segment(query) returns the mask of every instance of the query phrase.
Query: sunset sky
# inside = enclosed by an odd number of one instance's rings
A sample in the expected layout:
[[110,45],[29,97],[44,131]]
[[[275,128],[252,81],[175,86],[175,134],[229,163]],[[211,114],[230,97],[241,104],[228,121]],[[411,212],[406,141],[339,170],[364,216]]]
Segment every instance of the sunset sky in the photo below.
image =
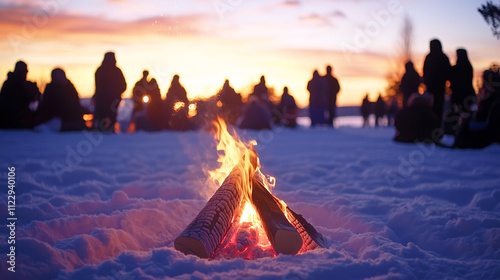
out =
[[50,71],[56,66],[61,66],[75,85],[81,97],[93,96],[95,70],[101,63],[104,53],[111,50],[116,52],[117,64],[123,71],[129,86],[123,97],[129,97],[134,83],[140,78],[143,69],[149,69],[152,77],[157,78],[163,97],[174,74],[178,74],[190,98],[214,95],[227,77],[238,92],[249,94],[251,84],[257,83],[261,75],[265,75],[268,84],[280,94],[286,84],[301,106],[307,106],[308,94],[305,88],[315,68],[323,74],[327,64],[331,64],[342,88],[337,102],[341,105],[358,105],[367,91],[372,99],[387,86],[386,75],[396,60],[404,19],[407,15],[413,21],[414,33],[413,40],[414,60],[417,70],[421,70],[430,39],[439,37],[453,65],[456,59],[455,50],[459,47],[466,47],[477,76],[494,61],[500,61],[500,41],[493,36],[490,29],[476,9],[486,1],[376,0],[310,0],[306,1],[294,0],[186,0],[182,1],[102,0],[77,1],[73,0],[1,0],[0,5],[0,71],[3,80],[19,58],[27,62],[30,71],[27,78],[41,83],[50,81]]

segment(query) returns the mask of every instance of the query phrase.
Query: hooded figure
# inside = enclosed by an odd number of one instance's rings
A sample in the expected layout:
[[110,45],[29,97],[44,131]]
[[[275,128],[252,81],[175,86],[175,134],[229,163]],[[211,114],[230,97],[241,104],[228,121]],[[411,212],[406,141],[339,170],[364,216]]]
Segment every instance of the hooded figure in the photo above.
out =
[[176,130],[185,130],[189,129],[188,112],[189,101],[187,97],[187,93],[184,87],[180,84],[179,79],[179,75],[174,75],[169,88],[166,95],[165,104],[165,111],[168,128]]
[[426,57],[423,70],[424,72],[423,79],[429,93],[434,97],[433,110],[440,124],[442,122],[443,114],[444,99],[446,87],[446,82],[449,78],[451,67],[448,57],[443,52],[441,42],[435,39],[430,42],[430,53]]
[[408,106],[408,100],[410,96],[414,93],[418,92],[418,89],[421,83],[421,78],[417,71],[415,70],[414,65],[411,61],[408,61],[405,65],[405,69],[406,71],[402,78],[399,88],[400,91],[403,95],[403,108],[409,107]]
[[475,91],[473,87],[473,68],[468,58],[467,51],[464,49],[459,49],[456,51],[457,55],[457,60],[456,65],[452,67],[450,78],[452,93],[451,99],[452,105],[456,107],[458,111],[471,112],[471,105],[475,104],[477,103]]
[[96,70],[95,77],[95,93],[93,98],[95,103],[94,119],[96,128],[107,131],[113,131],[116,121],[118,108],[121,98],[122,93],[126,90],[127,86],[125,79],[121,70],[116,65],[115,53],[109,52],[105,54],[102,65]]
[[39,100],[40,94],[36,83],[30,82],[26,80],[28,71],[27,64],[22,61],[18,61],[13,72],[9,72],[7,80],[4,83],[0,92],[0,128],[13,129],[26,129],[33,128],[34,124],[32,111],[30,109],[30,103]]
[[84,111],[80,104],[79,96],[73,84],[67,79],[64,71],[59,68],[55,68],[51,74],[52,81],[46,86],[40,105],[37,111],[37,124],[46,122],[54,118],[59,118],[61,121],[61,126],[60,131],[69,131],[82,130],[86,128],[85,122],[83,118]]

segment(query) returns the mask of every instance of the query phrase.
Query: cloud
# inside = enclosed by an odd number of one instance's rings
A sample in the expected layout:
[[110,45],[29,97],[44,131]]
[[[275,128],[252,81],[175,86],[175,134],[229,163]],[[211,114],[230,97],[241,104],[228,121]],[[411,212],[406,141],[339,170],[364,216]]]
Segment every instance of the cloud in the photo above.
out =
[[320,15],[316,13],[310,13],[310,14],[303,16],[302,16],[299,18],[300,22],[313,25],[326,26],[330,26],[331,24],[327,17]]
[[0,11],[0,36],[4,38],[17,38],[20,40],[63,40],[79,38],[87,38],[87,36],[91,36],[93,40],[101,38],[107,40],[112,39],[134,37],[138,35],[165,36],[179,36],[194,35],[202,33],[200,26],[204,26],[203,22],[210,19],[210,15],[200,14],[190,14],[174,16],[160,16],[144,18],[130,21],[125,21],[105,18],[104,16],[82,15],[71,14],[66,12],[52,10],[21,4],[23,5],[5,5]]

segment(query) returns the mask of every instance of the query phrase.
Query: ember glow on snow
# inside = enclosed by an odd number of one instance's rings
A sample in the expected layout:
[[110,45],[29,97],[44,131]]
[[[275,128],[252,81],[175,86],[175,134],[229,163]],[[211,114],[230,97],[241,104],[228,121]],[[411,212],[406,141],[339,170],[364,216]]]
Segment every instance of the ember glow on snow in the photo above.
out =
[[49,81],[50,71],[56,66],[62,66],[82,97],[91,97],[94,90],[94,73],[106,51],[113,50],[129,84],[125,97],[130,96],[133,83],[140,78],[143,69],[149,69],[152,77],[157,78],[163,96],[173,75],[179,74],[190,98],[212,96],[228,78],[237,91],[248,94],[252,84],[256,83],[261,75],[265,75],[268,83],[280,95],[285,84],[301,106],[307,106],[308,96],[305,86],[316,68],[323,74],[327,64],[331,64],[341,83],[342,89],[338,99],[339,105],[357,105],[367,91],[372,98],[386,87],[386,76],[395,60],[404,18],[408,16],[413,21],[414,33],[413,40],[414,62],[420,71],[430,38],[440,38],[452,64],[455,60],[455,50],[460,47],[466,47],[477,74],[487,68],[491,62],[500,60],[498,51],[499,41],[493,37],[489,28],[477,10],[483,1],[417,1],[395,0],[357,1],[337,0],[333,1],[315,0],[309,1],[275,0],[271,1],[225,0],[149,1],[130,0],[88,1],[53,0],[43,1],[5,0],[0,3],[0,72],[6,74],[19,59],[26,60],[30,70],[28,78],[42,84]]

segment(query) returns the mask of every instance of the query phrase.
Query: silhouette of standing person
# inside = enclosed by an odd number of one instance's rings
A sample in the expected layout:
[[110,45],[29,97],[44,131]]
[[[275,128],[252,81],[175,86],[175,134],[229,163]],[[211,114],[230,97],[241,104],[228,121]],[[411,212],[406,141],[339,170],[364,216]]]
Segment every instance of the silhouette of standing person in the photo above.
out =
[[11,129],[26,129],[33,128],[33,115],[30,106],[30,102],[38,101],[40,97],[40,93],[36,84],[27,80],[28,67],[26,63],[22,61],[18,61],[13,72],[9,72],[7,76],[7,80],[4,82],[0,92],[0,128]]
[[109,52],[105,54],[102,64],[95,72],[95,93],[93,98],[95,103],[94,116],[94,127],[103,131],[110,132],[114,131],[114,127],[117,120],[117,112],[122,93],[126,90],[127,84],[121,70],[116,65],[116,60],[114,52]]
[[380,124],[380,121],[386,113],[387,111],[387,106],[381,95],[379,94],[378,98],[375,104],[375,125],[377,128]]
[[444,99],[446,87],[446,82],[449,78],[451,67],[448,57],[443,53],[441,42],[434,38],[430,43],[430,53],[426,57],[423,70],[424,72],[423,79],[429,93],[434,97],[433,110],[436,115],[439,123],[442,123],[444,104]]
[[334,124],[334,120],[336,116],[336,106],[337,96],[340,90],[340,85],[337,78],[335,78],[332,74],[332,68],[329,64],[326,69],[326,75],[324,76],[328,84],[328,102],[327,106],[328,108],[328,120],[327,124],[333,127]]
[[372,115],[372,102],[369,101],[368,95],[367,93],[365,97],[362,101],[362,104],[360,109],[363,119],[363,127],[369,127],[369,117],[371,113]]
[[490,69],[484,71],[482,77],[482,85],[479,96],[480,100],[476,117],[476,121],[486,121],[494,104],[500,102],[500,78],[499,65],[495,63],[491,65]]
[[415,70],[413,62],[409,61],[405,64],[405,73],[403,76],[399,87],[399,91],[403,94],[403,108],[408,107],[408,99],[412,94],[417,92],[422,80],[420,76],[416,70]]
[[473,105],[477,103],[475,91],[473,87],[473,68],[468,58],[467,51],[464,49],[457,49],[457,60],[456,64],[452,68],[450,78],[450,87],[452,91],[451,99],[453,108],[455,112],[462,112],[471,113],[472,104]]
[[77,90],[72,83],[68,80],[64,71],[60,68],[55,68],[51,74],[51,82],[46,87],[39,107],[36,113],[37,125],[48,121],[54,118],[57,118],[61,120],[61,124],[60,131],[74,131],[83,130],[87,128],[83,119],[84,111],[81,106]]
[[166,95],[165,104],[165,111],[168,128],[176,130],[187,130],[189,125],[188,122],[188,111],[189,101],[187,97],[187,93],[184,87],[180,84],[179,79],[179,75],[174,75],[169,88]]
[[148,81],[149,71],[145,70],[144,69],[142,78],[138,81],[136,82],[132,91],[132,97],[134,104],[134,106],[132,114],[136,112],[141,111],[143,108],[143,97],[147,94],[149,83]]
[[326,123],[325,114],[328,95],[328,84],[325,78],[319,75],[318,70],[314,70],[312,79],[308,82],[307,89],[310,93],[309,102],[309,113],[311,121],[311,127],[324,124]]

